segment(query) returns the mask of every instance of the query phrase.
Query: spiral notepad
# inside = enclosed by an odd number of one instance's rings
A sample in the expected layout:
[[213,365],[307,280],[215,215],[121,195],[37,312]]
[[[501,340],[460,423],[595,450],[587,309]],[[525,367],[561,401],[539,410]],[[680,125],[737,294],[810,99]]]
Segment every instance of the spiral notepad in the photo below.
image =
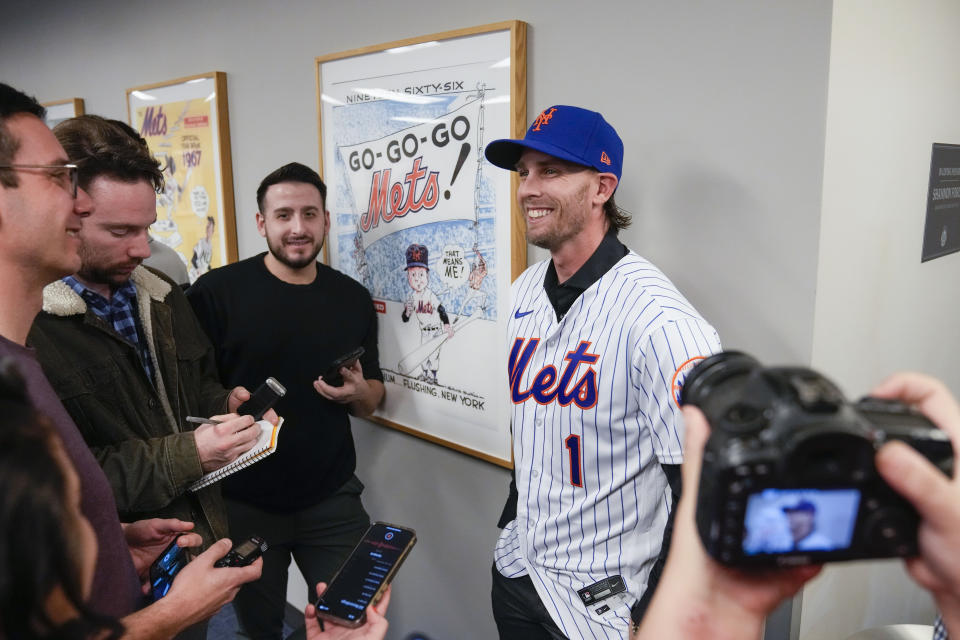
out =
[[257,423],[261,426],[260,436],[257,441],[250,449],[237,459],[221,468],[206,474],[189,486],[188,490],[193,492],[217,482],[230,475],[265,458],[276,450],[279,430],[285,420],[281,417],[275,425],[266,420],[262,420]]

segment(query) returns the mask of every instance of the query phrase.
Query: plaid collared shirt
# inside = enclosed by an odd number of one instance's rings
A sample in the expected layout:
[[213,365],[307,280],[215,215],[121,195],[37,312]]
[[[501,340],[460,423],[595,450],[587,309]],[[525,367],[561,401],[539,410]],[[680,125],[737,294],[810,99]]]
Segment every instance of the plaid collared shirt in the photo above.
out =
[[938,615],[934,625],[934,631],[932,640],[948,640],[948,635],[942,621],[942,617]]
[[151,381],[155,380],[155,374],[148,347],[140,333],[136,307],[137,299],[136,289],[131,280],[127,280],[124,284],[113,290],[110,300],[89,289],[72,276],[68,276],[62,279],[75,292],[82,297],[94,314],[106,322],[123,338],[136,348],[142,365]]

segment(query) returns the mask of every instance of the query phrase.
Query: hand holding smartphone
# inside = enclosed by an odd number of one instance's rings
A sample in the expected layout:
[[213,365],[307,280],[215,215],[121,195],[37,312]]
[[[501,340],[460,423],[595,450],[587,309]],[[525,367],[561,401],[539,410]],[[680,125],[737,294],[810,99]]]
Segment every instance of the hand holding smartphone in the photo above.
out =
[[365,611],[367,606],[378,601],[416,542],[416,533],[411,529],[376,521],[369,528],[332,580],[326,590],[316,603],[316,614],[318,618],[332,621],[342,626],[356,628],[365,622]]
[[343,385],[344,381],[340,371],[343,367],[351,368],[355,363],[365,352],[364,348],[360,346],[338,358],[332,362],[321,376],[324,382],[331,386],[338,387]]
[[[191,555],[186,548],[179,547],[176,537],[156,559],[149,569],[150,586],[153,600],[156,601],[165,596],[171,587],[175,577],[192,559]],[[247,540],[231,549],[226,555],[215,563],[214,567],[243,567],[251,564],[269,547],[262,537],[253,536]]]
[[167,594],[177,574],[191,559],[186,549],[179,546],[176,537],[164,550],[150,566],[149,573],[151,593],[154,601],[158,600]]

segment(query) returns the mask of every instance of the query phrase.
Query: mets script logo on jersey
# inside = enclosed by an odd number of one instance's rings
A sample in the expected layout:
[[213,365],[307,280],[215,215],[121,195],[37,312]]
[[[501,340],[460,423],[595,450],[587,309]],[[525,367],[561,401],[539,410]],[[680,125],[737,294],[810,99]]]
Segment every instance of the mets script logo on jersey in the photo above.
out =
[[[554,365],[546,365],[533,376],[529,388],[521,390],[521,382],[539,343],[539,339],[516,338],[509,355],[508,368],[512,402],[519,405],[531,398],[540,404],[545,405],[556,401],[564,408],[572,403],[582,409],[589,409],[596,405],[598,399],[596,370],[589,366],[598,362],[600,355],[587,352],[591,344],[587,341],[581,341],[576,349],[567,353],[563,359],[565,363],[560,374]],[[587,370],[574,381],[581,365],[587,365]]]
[[531,127],[532,131],[540,131],[540,127],[543,126],[548,125],[556,109],[554,106],[547,111],[544,111],[539,114]]
[[415,309],[415,313],[420,314],[433,314],[434,308],[430,301],[418,300]]
[[699,361],[704,360],[705,356],[697,356],[687,360],[679,366],[672,376],[671,385],[671,390],[674,401],[679,408],[680,405],[680,396],[683,384],[687,376]]

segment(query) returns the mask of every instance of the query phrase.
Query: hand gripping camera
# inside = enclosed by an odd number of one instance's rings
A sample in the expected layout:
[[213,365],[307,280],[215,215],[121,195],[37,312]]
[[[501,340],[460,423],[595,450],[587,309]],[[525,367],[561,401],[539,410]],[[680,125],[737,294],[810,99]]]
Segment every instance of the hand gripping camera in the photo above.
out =
[[921,415],[902,403],[867,397],[851,405],[832,382],[811,369],[785,367],[767,368],[746,354],[729,350],[704,359],[689,375],[682,389],[682,402],[700,407],[713,429],[704,452],[696,519],[699,533],[708,553],[723,564],[741,567],[793,566],[843,560],[916,555],[918,516],[914,508],[891,489],[876,472],[874,458],[879,447],[889,440],[901,440],[913,447],[948,475],[952,474],[953,452],[948,436]]

